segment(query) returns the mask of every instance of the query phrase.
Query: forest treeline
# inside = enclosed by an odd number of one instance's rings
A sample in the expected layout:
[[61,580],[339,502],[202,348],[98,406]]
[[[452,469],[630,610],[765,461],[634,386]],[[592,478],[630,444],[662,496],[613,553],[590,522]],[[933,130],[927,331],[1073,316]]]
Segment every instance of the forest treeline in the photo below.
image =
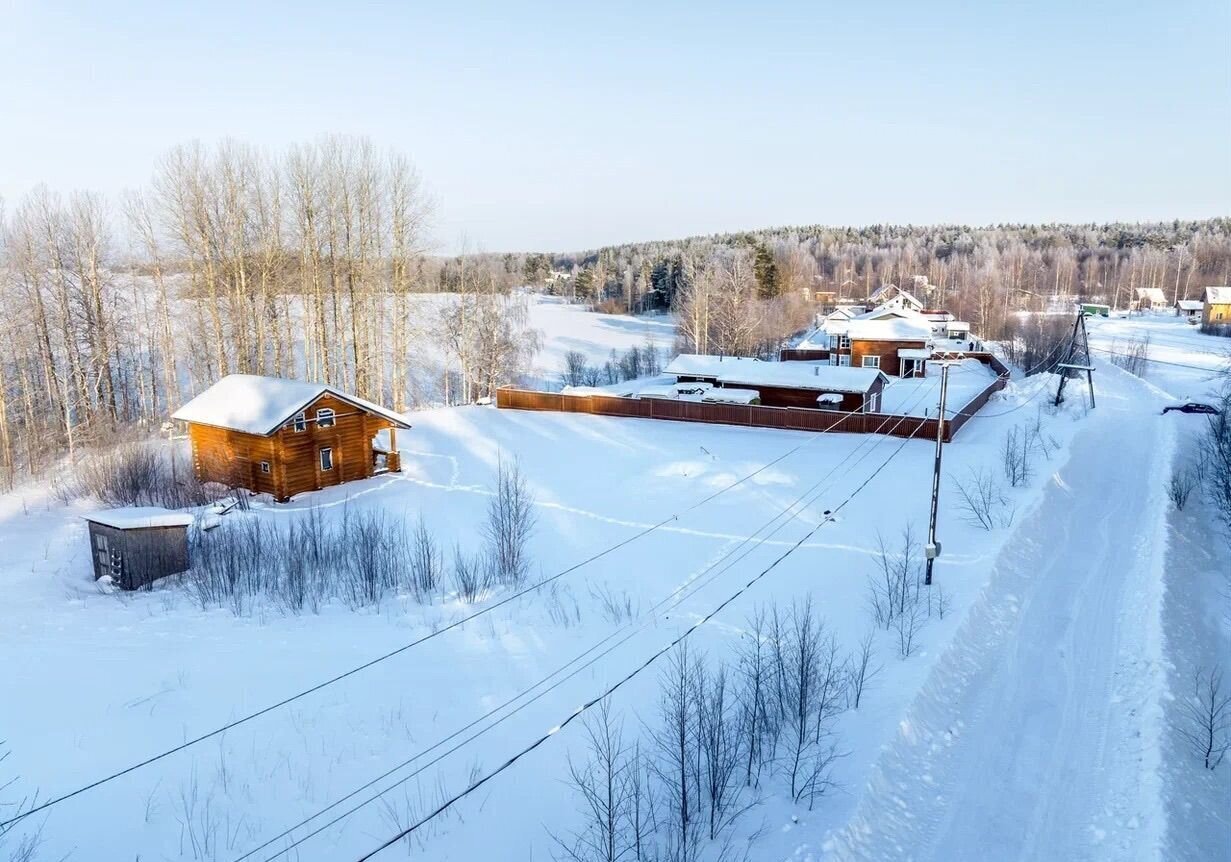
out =
[[1194,296],[1207,284],[1231,282],[1231,219],[1137,225],[950,227],[790,228],[618,246],[573,254],[431,254],[432,201],[410,160],[361,138],[327,137],[273,154],[234,142],[177,146],[157,163],[146,186],[111,201],[86,190],[62,196],[43,187],[0,208],[0,293],[10,313],[0,318],[0,336],[8,346],[0,363],[0,484],[7,485],[82,447],[158,430],[170,411],[226,373],[258,373],[320,380],[403,410],[427,403],[469,403],[530,371],[539,346],[522,286],[584,302],[601,311],[674,310],[681,351],[768,356],[814,319],[817,291],[858,300],[885,282],[906,285],[975,324],[985,337],[999,337],[1011,327],[1013,310],[1043,308],[1054,293],[1123,303],[1138,286],[1162,287],[1169,296]]
[[945,308],[975,325],[984,337],[999,338],[1014,326],[1013,311],[1042,310],[1078,299],[1126,307],[1139,287],[1157,287],[1171,300],[1199,297],[1204,286],[1231,283],[1231,218],[1137,224],[941,226],[789,227],[606,247],[574,254],[506,255],[505,269],[519,271],[526,282],[615,311],[670,307],[681,313],[681,347],[706,352],[771,352],[777,333],[811,314],[813,303],[799,301],[806,296],[862,300],[883,284],[894,284],[915,291],[928,305]]
[[[401,410],[422,401],[467,402],[483,397],[527,368],[539,345],[512,277],[497,260],[471,255],[450,261],[427,254],[427,228],[433,205],[416,171],[402,154],[380,151],[365,139],[330,137],[270,155],[238,143],[181,146],[165,154],[147,186],[112,202],[88,191],[62,196],[40,187],[0,214],[0,292],[10,313],[0,320],[0,334],[8,348],[0,362],[0,480],[6,484],[86,445],[110,442],[135,425],[154,433],[172,410],[226,373],[266,374],[324,381]],[[443,287],[454,294],[447,298],[424,296]]]

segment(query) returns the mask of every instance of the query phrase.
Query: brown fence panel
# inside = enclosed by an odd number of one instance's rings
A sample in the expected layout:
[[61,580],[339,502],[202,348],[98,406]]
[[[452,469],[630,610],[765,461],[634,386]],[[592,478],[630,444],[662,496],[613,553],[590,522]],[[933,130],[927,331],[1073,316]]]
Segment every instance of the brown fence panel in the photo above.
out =
[[[618,396],[575,396],[502,387],[497,391],[496,404],[501,408],[577,413],[735,425],[816,432],[859,433],[880,433],[897,437],[935,438],[938,419],[886,414],[847,413],[838,411],[708,403],[649,398],[641,399]],[[1007,382],[1007,372],[974,398],[946,423],[945,437],[948,442],[972,415],[982,408],[996,391],[1003,389]]]

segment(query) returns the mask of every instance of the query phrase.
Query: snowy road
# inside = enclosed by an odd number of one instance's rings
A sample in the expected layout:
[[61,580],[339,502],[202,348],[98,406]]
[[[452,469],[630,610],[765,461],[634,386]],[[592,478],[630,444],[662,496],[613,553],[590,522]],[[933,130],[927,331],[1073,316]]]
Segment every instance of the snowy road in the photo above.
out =
[[1156,777],[1160,687],[1159,634],[1160,573],[1165,547],[1165,477],[1171,445],[1171,428],[1159,419],[1156,394],[1135,379],[1108,367],[1100,372],[1099,407],[1073,445],[1071,459],[1052,476],[1042,503],[1021,524],[998,562],[986,594],[975,608],[882,757],[854,820],[830,847],[839,858],[964,860],[1105,859],[1156,858],[1163,828]]

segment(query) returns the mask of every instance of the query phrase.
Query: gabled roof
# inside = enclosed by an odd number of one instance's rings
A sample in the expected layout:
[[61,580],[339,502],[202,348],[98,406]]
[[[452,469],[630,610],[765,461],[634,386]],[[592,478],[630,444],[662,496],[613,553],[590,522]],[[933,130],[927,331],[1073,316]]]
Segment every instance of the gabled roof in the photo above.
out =
[[886,284],[879,287],[871,293],[869,299],[875,303],[882,304],[899,297],[908,304],[921,308],[924,304],[910,292],[893,284]]
[[1205,289],[1205,302],[1211,304],[1218,304],[1231,303],[1231,286],[1207,286]]
[[191,423],[208,425],[260,436],[268,436],[323,395],[328,394],[359,409],[381,417],[399,428],[411,428],[409,421],[400,414],[325,384],[256,375],[233,374],[223,377],[174,413],[171,418]]
[[1144,288],[1140,287],[1135,289],[1137,298],[1141,300],[1147,300],[1157,303],[1166,303],[1166,297],[1162,289],[1156,287]]
[[1202,311],[1204,303],[1200,300],[1177,300],[1176,307],[1183,311]]

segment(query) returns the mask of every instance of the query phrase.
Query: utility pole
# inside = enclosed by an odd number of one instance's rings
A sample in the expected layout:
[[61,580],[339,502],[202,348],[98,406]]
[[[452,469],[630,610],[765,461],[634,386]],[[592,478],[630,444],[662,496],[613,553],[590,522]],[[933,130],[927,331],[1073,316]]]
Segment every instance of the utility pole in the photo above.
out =
[[925,585],[931,585],[933,580],[933,567],[935,559],[940,555],[941,548],[936,539],[936,526],[938,510],[943,445],[946,425],[945,410],[948,378],[950,366],[948,362],[943,362],[942,367],[939,410],[935,452],[928,540],[925,549],[926,564]]
[[1062,359],[1056,367],[1060,369],[1060,381],[1053,406],[1059,406],[1062,402],[1066,381],[1073,372],[1084,372],[1087,379],[1091,409],[1095,408],[1095,396],[1092,375],[1093,367],[1088,344],[1088,335],[1085,322],[1085,314],[1079,308],[1068,347]]

